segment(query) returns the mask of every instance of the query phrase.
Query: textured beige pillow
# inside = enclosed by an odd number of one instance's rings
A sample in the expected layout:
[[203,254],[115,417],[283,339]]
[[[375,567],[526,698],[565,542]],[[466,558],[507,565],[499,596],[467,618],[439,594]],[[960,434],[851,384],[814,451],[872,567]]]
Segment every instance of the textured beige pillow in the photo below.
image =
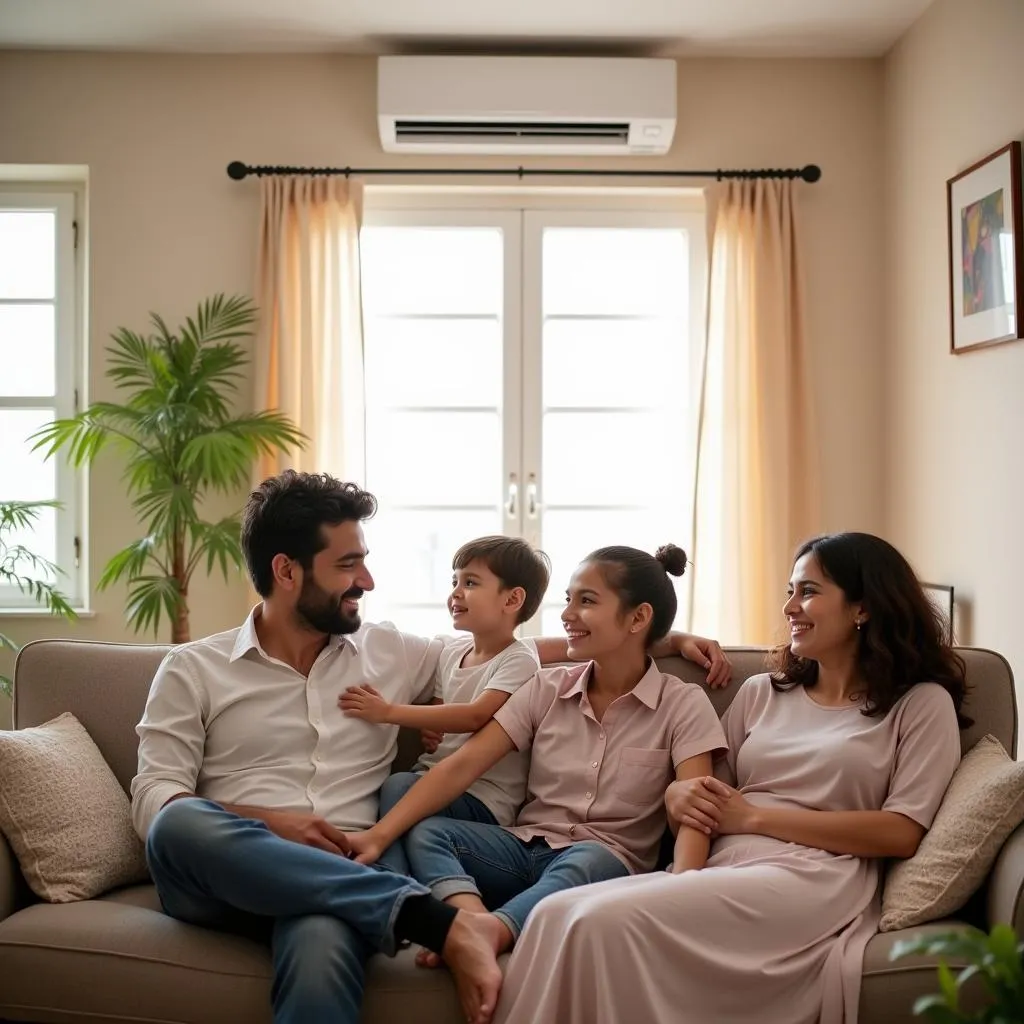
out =
[[145,851],[132,826],[129,799],[84,727],[72,714],[66,713],[40,726],[12,731],[0,731],[0,828],[8,839],[28,884],[42,900],[58,903],[87,899],[118,886],[146,879]]
[[997,739],[987,734],[964,756],[948,787],[934,821],[913,858],[892,864],[885,883],[880,931],[890,931],[914,926],[947,916],[962,907],[983,882],[1007,837],[1024,819],[1024,764],[1012,760]]

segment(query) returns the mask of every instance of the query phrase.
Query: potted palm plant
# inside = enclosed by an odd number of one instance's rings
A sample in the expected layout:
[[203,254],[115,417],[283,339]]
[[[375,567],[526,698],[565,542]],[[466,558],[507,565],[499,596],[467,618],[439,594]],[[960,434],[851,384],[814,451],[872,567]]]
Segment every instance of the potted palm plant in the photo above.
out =
[[[913,1012],[937,1024],[1024,1024],[1024,945],[1010,926],[1002,924],[993,927],[990,933],[973,928],[896,942],[889,958],[895,960],[908,955],[921,955],[958,958],[968,963],[956,974],[942,958],[938,967],[938,993],[920,997],[915,1004]],[[961,1008],[960,994],[964,984],[977,976],[985,992],[985,1005],[976,1012]]]
[[[60,574],[59,567],[10,538],[13,532],[29,530],[43,508],[56,507],[56,503],[51,501],[22,502],[18,501],[0,502],[0,585],[15,587],[54,616],[69,619],[77,618],[75,612],[55,582]],[[7,650],[15,653],[20,649],[13,639],[0,631],[0,651]],[[0,691],[10,696],[12,691],[12,680],[0,672]]]
[[121,449],[127,458],[123,479],[143,533],[108,560],[97,584],[100,590],[124,579],[128,586],[126,617],[135,631],[158,631],[163,613],[170,620],[172,644],[190,640],[188,595],[196,571],[220,569],[226,579],[243,565],[237,513],[212,522],[203,516],[203,500],[213,493],[235,494],[249,483],[254,462],[261,454],[301,447],[306,439],[284,415],[271,411],[239,413],[231,407],[248,357],[238,340],[251,335],[257,311],[247,297],[218,295],[207,300],[173,333],[158,314],[150,314],[154,331],[148,337],[121,327],[112,336],[106,375],[125,396],[123,402],[96,402],[74,417],[54,421],[33,437],[35,448],[44,448],[48,457],[64,449],[75,467],[91,463],[108,444]]

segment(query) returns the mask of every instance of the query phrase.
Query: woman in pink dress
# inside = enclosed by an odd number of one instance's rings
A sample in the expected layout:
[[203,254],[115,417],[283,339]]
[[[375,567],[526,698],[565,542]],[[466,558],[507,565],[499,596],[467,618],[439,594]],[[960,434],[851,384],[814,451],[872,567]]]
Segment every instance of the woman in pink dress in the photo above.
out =
[[710,857],[702,870],[627,877],[553,895],[535,908],[512,955],[495,1019],[506,1024],[617,1024],[630,1020],[679,1024],[737,1024],[754,1019],[779,1024],[856,1024],[864,945],[877,928],[883,859],[911,857],[931,823],[960,756],[959,711],[965,692],[963,663],[944,641],[944,629],[908,563],[891,545],[869,534],[847,533],[818,538],[800,547],[784,605],[791,641],[776,654],[774,671],[747,679],[722,719],[730,750],[711,777],[671,784],[666,800],[673,826],[702,829],[714,838]]

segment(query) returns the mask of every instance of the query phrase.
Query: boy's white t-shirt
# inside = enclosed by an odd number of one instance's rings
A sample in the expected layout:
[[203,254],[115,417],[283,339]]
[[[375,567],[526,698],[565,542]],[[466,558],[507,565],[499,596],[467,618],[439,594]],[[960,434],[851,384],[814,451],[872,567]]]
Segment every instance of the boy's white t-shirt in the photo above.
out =
[[[460,637],[447,641],[441,653],[436,673],[435,696],[447,704],[468,704],[476,700],[488,689],[512,694],[537,673],[540,664],[534,647],[516,639],[507,648],[484,664],[467,668],[460,667],[462,660],[473,647],[473,639]],[[472,784],[468,792],[484,803],[501,826],[514,825],[519,810],[525,800],[529,761],[529,752],[512,751]],[[473,733],[446,733],[434,754],[422,753],[413,770],[421,771],[430,768],[459,749]]]

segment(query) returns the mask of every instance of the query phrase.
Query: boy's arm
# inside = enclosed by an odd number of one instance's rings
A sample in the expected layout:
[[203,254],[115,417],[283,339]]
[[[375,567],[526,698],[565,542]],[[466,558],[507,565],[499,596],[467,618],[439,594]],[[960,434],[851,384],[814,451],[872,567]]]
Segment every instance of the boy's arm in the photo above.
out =
[[445,733],[475,733],[484,726],[511,695],[504,691],[488,689],[473,702],[464,704],[405,705],[388,702],[373,688],[366,685],[348,688],[339,699],[339,705],[346,715],[377,723],[387,723],[416,729]]

